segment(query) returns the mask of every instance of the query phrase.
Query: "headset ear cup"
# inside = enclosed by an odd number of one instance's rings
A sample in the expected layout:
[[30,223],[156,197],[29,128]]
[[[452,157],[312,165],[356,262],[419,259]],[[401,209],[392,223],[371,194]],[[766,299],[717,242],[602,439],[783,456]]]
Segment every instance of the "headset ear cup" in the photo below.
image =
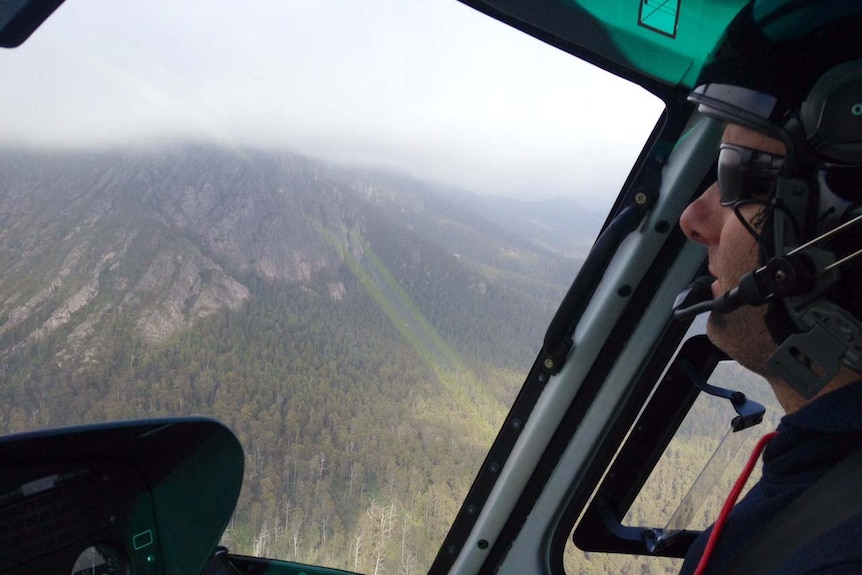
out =
[[826,160],[843,164],[862,164],[862,59],[839,65],[826,72],[814,85],[802,105],[800,111],[800,118],[809,144]]
[[844,200],[853,204],[858,204],[862,203],[862,165],[854,166],[836,166],[832,165],[823,171],[823,185],[836,196]]

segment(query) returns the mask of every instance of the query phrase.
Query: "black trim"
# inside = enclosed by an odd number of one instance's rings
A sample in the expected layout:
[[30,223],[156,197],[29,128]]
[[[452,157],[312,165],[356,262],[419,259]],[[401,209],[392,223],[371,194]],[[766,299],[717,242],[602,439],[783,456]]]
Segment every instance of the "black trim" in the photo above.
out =
[[[2,25],[0,29],[0,47],[7,48],[14,48],[20,46],[65,0],[28,0],[15,14],[10,17],[0,13],[0,21]],[[15,1],[10,7],[5,10],[14,9]]]
[[208,566],[212,571],[205,571],[200,575],[359,575],[354,572],[338,569],[279,560],[233,554],[228,554],[224,548],[219,548]]
[[573,541],[581,550],[672,557],[683,557],[699,532],[687,531],[667,545],[655,550],[650,545],[650,538],[657,528],[624,526],[621,522],[700,392],[699,388],[693,384],[689,372],[693,370],[705,381],[719,362],[728,358],[713,346],[704,335],[692,337],[684,343],[673,363],[640,416],[575,531]]

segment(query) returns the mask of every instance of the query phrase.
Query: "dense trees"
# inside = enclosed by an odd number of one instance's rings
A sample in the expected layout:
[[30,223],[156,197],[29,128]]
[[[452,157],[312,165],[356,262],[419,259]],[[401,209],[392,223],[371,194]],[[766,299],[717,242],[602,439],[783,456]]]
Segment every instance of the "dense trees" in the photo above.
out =
[[[119,314],[103,320],[107,344],[92,357],[72,358],[56,355],[68,334],[61,330],[5,358],[0,389],[0,429],[3,433],[84,422],[194,414],[217,417],[235,430],[246,451],[245,485],[224,542],[235,551],[334,566],[371,574],[419,574],[430,564],[504,413],[523,371],[492,364],[492,350],[482,348],[453,368],[417,351],[367,293],[356,274],[345,273],[305,284],[275,285],[252,281],[253,295],[242,311],[216,314],[157,346],[144,343],[130,320]],[[679,441],[670,446],[664,460],[647,485],[647,495],[636,502],[628,522],[661,527],[699,470],[697,459],[709,451],[733,414],[707,401],[693,411]],[[588,573],[673,573],[679,568],[674,562],[583,553],[569,548],[565,559],[570,571]],[[326,287],[334,280],[346,283],[348,297],[333,301]],[[459,390],[470,389],[465,380],[492,393],[471,393],[468,402]],[[697,518],[702,527],[712,519],[712,509],[704,509]],[[742,375],[732,370],[721,378],[737,381]]]
[[[144,342],[131,314],[107,313],[93,320],[104,344],[77,355],[69,354],[72,327],[63,327],[8,354],[0,367],[0,433],[87,422],[192,414],[212,416],[228,424],[240,438],[246,453],[245,485],[224,541],[233,551],[328,565],[377,575],[422,573],[429,565],[534,355],[555,301],[552,285],[535,289],[523,276],[501,282],[403,230],[388,235],[370,230],[363,240],[364,261],[347,258],[340,272],[322,271],[310,281],[286,285],[244,277],[252,296],[240,311],[221,311],[158,344]],[[637,503],[630,521],[660,526],[690,485],[683,477],[696,471],[694,455],[705,453],[722,421],[699,407],[678,444],[670,446],[665,462],[650,482],[650,495]],[[663,573],[677,570],[670,564],[568,550],[565,562],[573,573]],[[45,319],[51,309],[4,333],[0,348],[18,340]],[[401,303],[382,303],[378,296],[386,289]],[[331,285],[345,286],[334,298]],[[117,301],[106,308],[121,311]]]
[[[245,487],[224,541],[236,551],[332,565],[370,573],[416,573],[429,563],[475,472],[504,408],[488,395],[479,405],[458,402],[441,379],[458,375],[430,364],[413,350],[348,273],[349,298],[334,302],[320,285],[273,286],[259,283],[245,310],[217,314],[158,346],[146,345],[136,334],[135,326],[119,316],[106,321],[107,345],[93,357],[78,361],[54,355],[65,335],[62,331],[7,358],[0,398],[4,405],[0,430],[5,433],[42,427],[108,420],[195,414],[217,417],[233,429],[246,450]],[[519,375],[498,371],[510,388]]]

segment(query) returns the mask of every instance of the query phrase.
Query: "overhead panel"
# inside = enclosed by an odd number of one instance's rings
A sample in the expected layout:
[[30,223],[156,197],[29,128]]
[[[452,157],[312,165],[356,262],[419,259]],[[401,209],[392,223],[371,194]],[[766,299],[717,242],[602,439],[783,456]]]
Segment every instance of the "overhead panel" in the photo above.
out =
[[624,58],[623,64],[666,83],[692,88],[703,64],[718,41],[727,24],[745,4],[745,0],[647,0],[608,2],[593,0],[562,0],[566,3],[573,4],[600,22],[606,28],[607,34],[617,52]]
[[745,4],[745,0],[461,0],[546,40],[555,38],[562,41],[555,43],[600,66],[637,82],[639,77],[647,76],[667,85],[692,88],[706,59],[718,42],[725,27]]

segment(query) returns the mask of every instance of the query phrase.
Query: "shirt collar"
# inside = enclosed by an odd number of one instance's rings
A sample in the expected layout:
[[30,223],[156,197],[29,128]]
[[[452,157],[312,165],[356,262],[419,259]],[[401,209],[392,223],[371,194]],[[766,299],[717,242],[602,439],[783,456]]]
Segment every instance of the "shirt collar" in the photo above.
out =
[[816,399],[797,411],[782,418],[779,430],[789,430],[793,429],[829,432],[839,432],[862,431],[862,380],[853,383],[826,394]]

